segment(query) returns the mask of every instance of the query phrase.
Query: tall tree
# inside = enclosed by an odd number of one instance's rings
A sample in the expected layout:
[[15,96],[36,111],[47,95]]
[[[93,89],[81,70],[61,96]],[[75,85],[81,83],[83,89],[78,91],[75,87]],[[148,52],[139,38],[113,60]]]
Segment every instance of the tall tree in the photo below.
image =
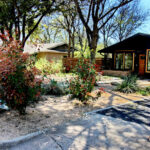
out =
[[[117,27],[117,26],[114,20],[116,18],[113,17],[101,28],[100,33],[102,35],[104,48],[108,47],[110,42],[110,39],[114,33]],[[102,21],[102,25],[104,23],[103,19]]]
[[79,44],[79,49],[78,49],[80,53],[81,57],[85,57],[84,56],[85,51],[88,49],[88,41],[87,40],[85,28],[82,24],[79,18],[78,20],[78,25],[76,29],[76,39],[78,46]]
[[57,28],[64,30],[66,33],[67,31],[68,37],[68,42],[69,40],[68,45],[69,45],[68,50],[68,57],[70,57],[71,56],[71,52],[72,52],[72,57],[74,57],[75,42],[75,38],[76,30],[78,24],[77,19],[78,17],[74,3],[70,0],[65,0],[65,5],[61,6],[61,7],[60,11],[56,14],[55,21],[54,23],[53,21],[53,25],[56,29]]
[[[95,59],[95,57],[97,45],[99,38],[99,32],[102,27],[112,18],[119,8],[127,4],[133,0],[114,0],[116,1],[108,0],[74,0],[78,13],[83,24],[85,26],[88,40],[88,44],[91,51],[91,61],[92,63]],[[109,2],[109,7],[105,4]],[[101,23],[102,20],[104,20],[104,23]]]
[[140,7],[140,0],[136,0],[126,5],[119,9],[119,10],[115,17],[114,22],[114,23],[116,26],[115,33],[114,31],[113,38],[117,41],[121,41],[125,39],[131,35],[136,32],[136,30],[140,28],[144,24],[147,19],[149,15],[149,12],[144,10]]

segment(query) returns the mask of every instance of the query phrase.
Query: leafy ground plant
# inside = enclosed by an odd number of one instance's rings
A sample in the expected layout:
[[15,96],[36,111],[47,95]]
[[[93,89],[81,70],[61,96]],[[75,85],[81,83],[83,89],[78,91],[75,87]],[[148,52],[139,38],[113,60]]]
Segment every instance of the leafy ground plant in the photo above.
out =
[[119,91],[125,93],[134,93],[138,91],[139,89],[137,85],[137,79],[138,79],[136,75],[130,75],[126,77],[125,77],[123,82],[117,86],[116,91]]
[[11,38],[10,40],[8,32],[6,37],[5,35],[0,35],[1,40],[5,43],[0,48],[0,83],[1,87],[0,94],[0,99],[1,99],[6,103],[9,108],[13,109],[18,110],[20,114],[25,114],[26,107],[30,104],[36,102],[39,98],[41,90],[41,79],[39,79],[34,76],[40,72],[33,66],[32,62],[28,61],[29,56],[28,54],[24,54],[22,49],[20,45],[21,45],[21,43],[12,39]]
[[42,86],[43,90],[43,94],[48,95],[58,95],[56,96],[64,95],[68,93],[68,86],[69,88],[67,80],[66,82],[57,82],[56,80],[52,79],[49,84],[43,84]]
[[139,93],[144,96],[146,96],[150,95],[150,87],[146,87],[146,88],[139,89],[138,92]]

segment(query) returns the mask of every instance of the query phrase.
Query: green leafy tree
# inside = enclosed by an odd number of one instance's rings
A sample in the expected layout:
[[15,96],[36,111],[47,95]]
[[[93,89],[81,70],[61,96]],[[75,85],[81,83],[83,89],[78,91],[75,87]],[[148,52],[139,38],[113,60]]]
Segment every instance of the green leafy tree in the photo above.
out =
[[60,1],[56,0],[46,0],[48,1],[42,0],[1,0],[0,3],[0,29],[1,33],[4,33],[5,30],[8,30],[10,33],[10,37],[12,37],[12,36],[16,38],[16,40],[21,40],[22,42],[22,46],[26,45],[25,44],[25,43],[38,26],[44,16],[45,16],[49,13],[50,14],[59,8],[59,7],[62,3]]
[[72,52],[72,57],[74,57],[75,41],[76,30],[78,25],[78,17],[75,5],[71,0],[66,0],[64,5],[60,7],[60,11],[55,15],[55,20],[52,25],[56,28],[62,30],[60,31],[65,31],[68,35],[68,57],[70,57],[71,56],[71,52]]

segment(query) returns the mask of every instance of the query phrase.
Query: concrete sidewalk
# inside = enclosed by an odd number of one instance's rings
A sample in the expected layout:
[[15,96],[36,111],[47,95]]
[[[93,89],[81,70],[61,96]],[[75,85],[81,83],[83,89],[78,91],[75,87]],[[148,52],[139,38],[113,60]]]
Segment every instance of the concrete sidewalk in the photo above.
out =
[[100,115],[96,114],[92,114],[81,120],[80,120],[57,127],[48,132],[37,137],[29,141],[20,144],[10,148],[5,148],[8,150],[149,150],[150,148],[150,143],[147,139],[148,136],[150,136],[150,126],[142,125],[144,124],[139,124],[132,122],[125,121],[107,116]]

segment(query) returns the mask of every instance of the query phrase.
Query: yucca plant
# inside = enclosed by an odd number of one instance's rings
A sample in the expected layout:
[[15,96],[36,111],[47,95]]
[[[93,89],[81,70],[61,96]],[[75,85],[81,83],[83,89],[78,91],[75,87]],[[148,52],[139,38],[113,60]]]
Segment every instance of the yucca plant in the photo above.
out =
[[118,85],[116,90],[124,93],[133,93],[137,92],[139,88],[138,89],[137,83],[137,79],[138,79],[136,75],[130,75],[126,77],[125,77],[123,82],[122,83]]

